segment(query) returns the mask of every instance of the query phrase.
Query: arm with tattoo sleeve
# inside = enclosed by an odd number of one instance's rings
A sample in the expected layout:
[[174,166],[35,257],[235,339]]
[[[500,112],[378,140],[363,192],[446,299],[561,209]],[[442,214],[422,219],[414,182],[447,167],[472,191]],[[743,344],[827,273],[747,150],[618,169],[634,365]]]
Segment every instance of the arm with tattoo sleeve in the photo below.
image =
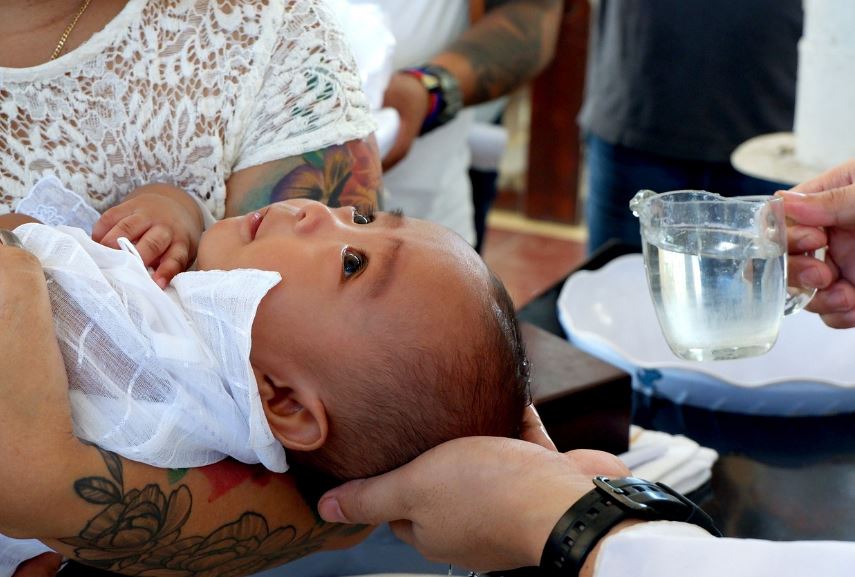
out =
[[[16,291],[0,297],[0,316],[6,324],[0,335],[0,392],[5,396],[0,408],[0,436],[16,442],[0,444],[0,462],[20,464],[0,472],[0,532],[12,536],[40,539],[66,556],[109,571],[133,575],[244,575],[287,562],[318,550],[347,547],[365,537],[367,529],[324,523],[302,495],[292,477],[228,460],[205,467],[183,470],[164,470],[134,462],[78,441],[71,433],[65,374],[52,329],[49,305],[40,266],[19,249],[16,257],[29,267],[29,287],[0,271],[0,289],[15,285]],[[377,204],[381,182],[379,158],[371,138],[241,170],[228,179],[227,214],[233,216],[286,198],[313,198],[337,205]]]
[[563,0],[487,0],[487,14],[466,31],[446,50],[432,59],[432,63],[445,67],[455,76],[461,86],[465,105],[481,103],[509,93],[540,72],[550,61],[554,53],[563,7]]
[[332,207],[345,206],[379,206],[380,194],[382,187],[382,173],[376,139],[372,136],[363,140],[355,140],[298,156],[271,162],[235,173],[229,180],[226,207],[226,216],[244,214],[274,202],[295,198],[307,198],[319,201]]
[[[552,59],[559,30],[564,0],[487,0],[487,13],[446,49],[431,60],[431,64],[443,67],[454,76],[460,87],[465,106],[482,103],[510,93],[542,70]],[[384,106],[396,109],[400,117],[400,126],[395,143],[384,159],[384,168],[389,169],[407,155],[430,110],[430,97],[424,85],[411,74],[399,71],[392,76],[384,96]]]

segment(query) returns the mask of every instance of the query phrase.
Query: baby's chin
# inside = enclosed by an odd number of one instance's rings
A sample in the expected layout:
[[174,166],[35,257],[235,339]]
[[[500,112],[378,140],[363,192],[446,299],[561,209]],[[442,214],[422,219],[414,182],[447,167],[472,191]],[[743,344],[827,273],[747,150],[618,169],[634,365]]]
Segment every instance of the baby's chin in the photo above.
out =
[[216,258],[217,252],[215,243],[205,243],[205,235],[203,235],[198,246],[196,259],[192,269],[199,271],[222,270],[228,270],[234,267],[230,267],[220,259]]

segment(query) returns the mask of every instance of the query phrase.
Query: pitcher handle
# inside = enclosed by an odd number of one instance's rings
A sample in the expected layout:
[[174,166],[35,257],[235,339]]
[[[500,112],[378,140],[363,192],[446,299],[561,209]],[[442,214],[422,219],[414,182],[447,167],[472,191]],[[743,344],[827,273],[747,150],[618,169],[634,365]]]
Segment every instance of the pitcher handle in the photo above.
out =
[[[817,289],[805,289],[797,287],[791,287],[787,286],[787,296],[785,301],[784,316],[798,312],[808,304],[817,292]],[[819,249],[805,253],[807,256],[811,256],[819,260],[825,260],[826,248],[824,247]]]

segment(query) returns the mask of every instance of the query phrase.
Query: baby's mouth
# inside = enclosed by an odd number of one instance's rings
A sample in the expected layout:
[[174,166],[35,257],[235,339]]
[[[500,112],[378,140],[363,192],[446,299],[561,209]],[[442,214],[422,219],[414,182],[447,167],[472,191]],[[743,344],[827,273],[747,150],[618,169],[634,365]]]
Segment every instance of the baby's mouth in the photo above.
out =
[[255,240],[258,231],[264,218],[266,211],[262,212],[254,212],[251,217],[250,222],[250,236],[251,240]]

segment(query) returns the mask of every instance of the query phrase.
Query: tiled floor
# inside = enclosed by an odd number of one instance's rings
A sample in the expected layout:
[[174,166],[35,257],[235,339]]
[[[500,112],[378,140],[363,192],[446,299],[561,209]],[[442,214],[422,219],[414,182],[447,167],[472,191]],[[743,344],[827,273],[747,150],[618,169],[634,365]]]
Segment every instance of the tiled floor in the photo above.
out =
[[577,227],[573,227],[535,222],[497,212],[491,215],[483,253],[486,262],[505,284],[517,308],[520,308],[565,276],[585,259],[584,232]]

